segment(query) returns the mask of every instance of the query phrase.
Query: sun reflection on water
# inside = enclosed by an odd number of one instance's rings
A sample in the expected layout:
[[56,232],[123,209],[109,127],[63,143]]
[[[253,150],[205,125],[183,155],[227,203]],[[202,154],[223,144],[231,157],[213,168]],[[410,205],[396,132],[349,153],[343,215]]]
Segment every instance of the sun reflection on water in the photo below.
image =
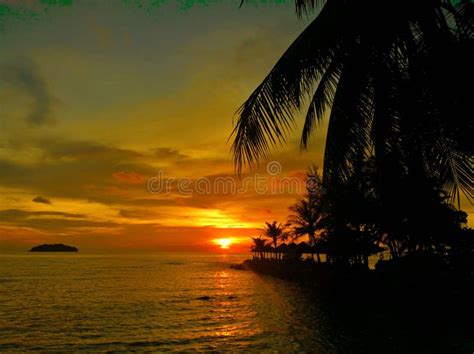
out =
[[[145,349],[151,351],[257,351],[263,348],[280,351],[293,350],[295,341],[304,343],[303,350],[312,351],[316,346],[311,336],[313,323],[307,323],[304,316],[310,306],[294,289],[289,289],[287,284],[261,277],[249,272],[236,271],[229,268],[229,264],[238,262],[233,255],[196,256],[188,255],[181,256],[77,256],[73,258],[61,256],[26,257],[22,259],[10,259],[2,264],[0,275],[13,286],[7,288],[7,298],[2,309],[5,320],[11,323],[8,334],[12,351],[61,351],[68,350],[103,351],[132,351]],[[34,336],[27,336],[24,327],[25,322],[34,326]]]

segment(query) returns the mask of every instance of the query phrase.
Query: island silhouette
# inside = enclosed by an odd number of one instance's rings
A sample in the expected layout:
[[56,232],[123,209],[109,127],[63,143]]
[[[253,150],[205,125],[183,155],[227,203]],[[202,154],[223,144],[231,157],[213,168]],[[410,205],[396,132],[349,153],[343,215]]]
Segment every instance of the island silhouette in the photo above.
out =
[[43,244],[34,247],[28,252],[78,252],[78,249],[75,247],[62,244]]

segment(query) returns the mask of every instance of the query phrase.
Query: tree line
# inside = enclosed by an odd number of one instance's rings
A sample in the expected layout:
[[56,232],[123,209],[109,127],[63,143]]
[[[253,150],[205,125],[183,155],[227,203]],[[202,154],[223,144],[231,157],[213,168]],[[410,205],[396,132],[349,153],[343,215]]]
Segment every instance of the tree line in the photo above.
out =
[[[395,259],[406,256],[413,256],[430,254],[443,256],[469,252],[473,250],[473,230],[466,227],[467,214],[455,208],[442,190],[433,190],[432,197],[425,199],[421,210],[419,205],[393,205],[389,215],[380,206],[380,198],[374,185],[375,164],[373,158],[358,161],[346,183],[341,183],[333,190],[327,189],[316,167],[309,168],[306,179],[306,192],[302,198],[289,208],[290,214],[286,223],[266,222],[261,235],[252,239],[254,244],[251,249],[260,259],[269,258],[279,259],[286,258],[298,258],[304,253],[316,255],[317,263],[321,263],[320,254],[325,254],[327,262],[339,265],[368,267],[368,257],[381,252],[389,253],[390,258]],[[306,239],[296,247],[292,245],[302,238]]]
[[289,223],[292,236],[307,235],[310,244],[324,241],[332,262],[344,264],[366,264],[374,246],[385,247],[393,259],[423,253],[442,255],[472,251],[472,231],[463,227],[468,216],[460,210],[462,197],[472,205],[474,186],[474,122],[472,112],[471,86],[474,80],[472,61],[474,50],[474,2],[467,0],[406,0],[382,2],[374,0],[295,0],[298,16],[317,14],[309,25],[293,42],[262,82],[240,108],[233,133],[233,153],[237,172],[246,164],[251,166],[268,157],[272,148],[284,144],[297,119],[302,117],[301,148],[306,149],[312,135],[323,120],[328,120],[322,175],[312,170],[311,177],[318,187],[293,206]]

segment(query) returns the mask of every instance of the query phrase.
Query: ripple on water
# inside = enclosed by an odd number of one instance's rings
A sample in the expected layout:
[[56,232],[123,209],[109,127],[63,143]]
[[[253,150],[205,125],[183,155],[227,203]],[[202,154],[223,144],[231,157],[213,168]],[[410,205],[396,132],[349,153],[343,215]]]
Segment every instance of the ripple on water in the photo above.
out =
[[286,283],[245,272],[229,269],[229,264],[239,262],[238,257],[175,255],[104,256],[96,255],[75,255],[75,257],[23,255],[21,257],[5,256],[0,268],[1,282],[12,284],[0,292],[2,308],[1,321],[9,325],[4,326],[0,338],[0,350],[64,351],[71,350],[102,351],[167,350],[234,350],[298,350],[314,352],[323,347],[321,324],[315,321],[316,310],[307,315],[314,306],[298,289]]

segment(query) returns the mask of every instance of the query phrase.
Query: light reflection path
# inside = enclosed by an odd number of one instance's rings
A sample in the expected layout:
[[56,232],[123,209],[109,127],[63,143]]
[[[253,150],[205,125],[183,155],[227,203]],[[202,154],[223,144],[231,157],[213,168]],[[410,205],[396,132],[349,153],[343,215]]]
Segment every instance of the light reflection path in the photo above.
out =
[[301,289],[288,283],[247,272],[230,269],[228,265],[241,261],[246,256],[182,254],[134,255],[30,255],[0,256],[0,278],[3,286],[0,290],[0,302],[2,306],[0,346],[1,351],[54,351],[77,350],[93,351],[140,350],[163,351],[213,350],[240,351],[302,351],[328,353],[333,352],[332,337],[328,335],[323,313]]

